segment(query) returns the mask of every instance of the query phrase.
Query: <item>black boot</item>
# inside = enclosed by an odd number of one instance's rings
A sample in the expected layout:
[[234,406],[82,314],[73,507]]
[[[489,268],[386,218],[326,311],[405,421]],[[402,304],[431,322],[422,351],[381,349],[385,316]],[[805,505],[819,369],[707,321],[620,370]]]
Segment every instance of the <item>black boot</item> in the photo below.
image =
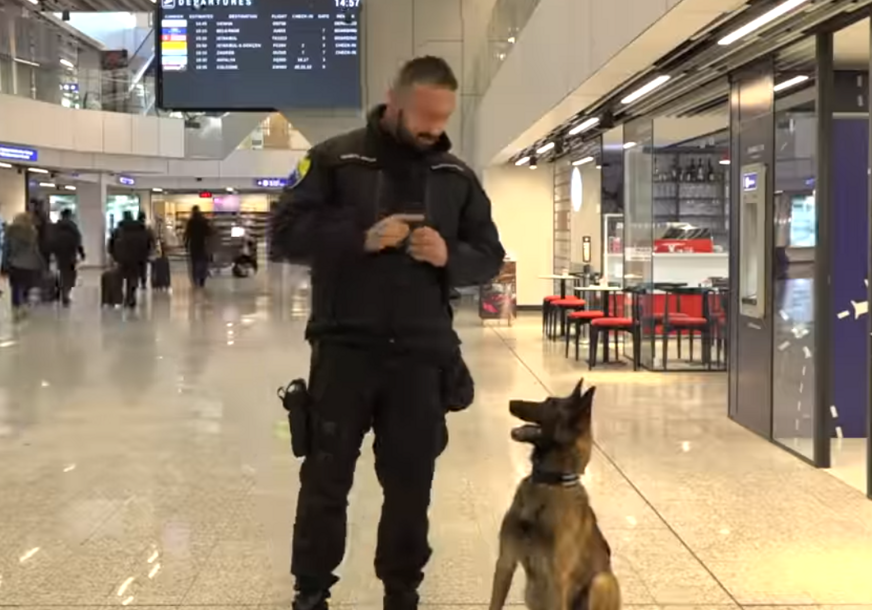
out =
[[327,600],[330,594],[326,592],[306,592],[298,591],[293,602],[292,610],[328,610],[328,605]]
[[383,606],[384,610],[418,610],[419,596],[416,590],[394,590],[387,591],[384,597],[384,602]]

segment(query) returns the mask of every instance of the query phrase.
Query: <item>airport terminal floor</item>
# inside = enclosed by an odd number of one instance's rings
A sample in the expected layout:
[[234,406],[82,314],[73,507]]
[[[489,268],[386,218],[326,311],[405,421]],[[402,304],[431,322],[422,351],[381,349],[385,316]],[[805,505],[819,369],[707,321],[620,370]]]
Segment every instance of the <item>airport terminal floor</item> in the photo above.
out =
[[[254,280],[213,279],[207,297],[193,299],[182,276],[174,278],[175,294],[150,296],[138,314],[98,309],[96,277],[87,273],[71,310],[37,309],[25,323],[12,329],[5,304],[0,317],[0,606],[86,608],[124,605],[160,608],[289,608],[293,584],[286,572],[299,466],[291,456],[276,387],[307,370],[308,349],[302,340],[307,295],[294,289],[304,276],[286,268]],[[598,386],[594,412],[597,447],[585,482],[612,551],[627,607],[872,606],[872,502],[826,472],[817,471],[726,419],[724,375],[635,374],[599,369],[586,378]],[[542,348],[538,316],[521,317],[514,327],[482,327],[472,314],[459,319],[467,358],[477,381],[477,405],[450,418],[451,444],[439,462],[431,512],[433,556],[422,592],[423,608],[482,609],[488,602],[500,521],[519,479],[529,470],[527,448],[509,440],[508,399],[568,392],[584,371],[551,347]],[[371,568],[381,497],[368,448],[361,458],[351,501],[347,552],[333,602],[337,607],[381,608],[381,591]],[[518,574],[510,601],[521,606],[523,577]]]

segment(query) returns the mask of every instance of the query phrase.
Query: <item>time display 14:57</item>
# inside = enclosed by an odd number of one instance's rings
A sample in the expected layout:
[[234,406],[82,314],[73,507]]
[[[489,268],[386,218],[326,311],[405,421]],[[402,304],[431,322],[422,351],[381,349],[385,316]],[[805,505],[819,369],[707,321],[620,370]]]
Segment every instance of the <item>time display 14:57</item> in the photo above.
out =
[[356,8],[360,6],[360,0],[335,0],[335,4],[337,8]]

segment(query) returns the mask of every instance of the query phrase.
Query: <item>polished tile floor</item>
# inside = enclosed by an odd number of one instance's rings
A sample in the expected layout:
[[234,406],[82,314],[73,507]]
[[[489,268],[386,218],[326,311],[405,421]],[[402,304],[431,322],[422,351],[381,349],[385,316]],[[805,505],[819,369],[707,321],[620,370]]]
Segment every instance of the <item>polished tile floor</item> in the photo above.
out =
[[[192,300],[179,277],[174,295],[155,295],[139,314],[98,310],[94,278],[87,276],[71,311],[36,310],[26,323],[13,329],[4,305],[0,310],[0,606],[86,608],[124,605],[160,608],[289,608],[288,543],[294,508],[298,464],[291,457],[275,388],[306,370],[308,351],[302,339],[307,293],[296,290],[301,275],[286,268],[252,280],[215,279],[206,299]],[[708,608],[746,606],[872,606],[872,502],[831,475],[813,469],[725,419],[725,378],[721,375],[663,375],[612,369],[586,375],[599,389],[594,410],[598,450],[585,481],[613,551],[627,606]],[[537,317],[521,318],[514,327],[483,327],[471,316],[460,316],[466,356],[477,380],[478,400],[473,410],[451,417],[451,447],[440,460],[432,510],[433,557],[422,593],[427,608],[481,608],[487,605],[499,523],[517,482],[528,469],[527,450],[509,440],[508,398],[568,392],[584,370],[563,358],[560,346],[542,345]],[[350,508],[350,536],[335,601],[341,606],[375,610],[381,595],[371,567],[380,498],[368,449],[361,459]],[[513,605],[522,602],[520,577],[512,594]]]

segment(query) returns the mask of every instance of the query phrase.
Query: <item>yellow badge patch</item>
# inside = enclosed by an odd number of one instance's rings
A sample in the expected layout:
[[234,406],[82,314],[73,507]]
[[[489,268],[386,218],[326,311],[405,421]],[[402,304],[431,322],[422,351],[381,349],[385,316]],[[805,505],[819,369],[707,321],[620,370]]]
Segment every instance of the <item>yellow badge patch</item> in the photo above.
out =
[[311,159],[307,156],[300,160],[291,175],[288,181],[288,187],[293,188],[303,181],[303,180],[311,169]]

